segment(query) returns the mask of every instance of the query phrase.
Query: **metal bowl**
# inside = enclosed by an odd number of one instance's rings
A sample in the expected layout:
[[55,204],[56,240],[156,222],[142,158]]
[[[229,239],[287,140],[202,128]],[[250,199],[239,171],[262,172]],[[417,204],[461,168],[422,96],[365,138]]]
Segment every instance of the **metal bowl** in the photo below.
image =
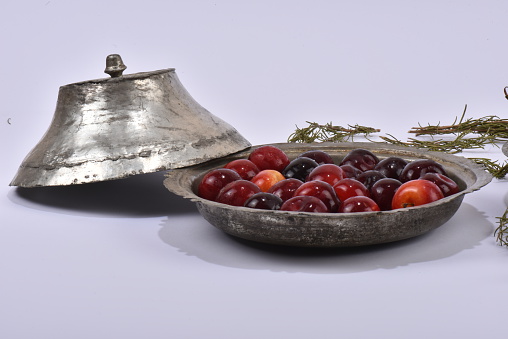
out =
[[261,210],[242,207],[233,207],[197,197],[197,186],[204,174],[214,168],[218,168],[235,159],[246,158],[253,149],[259,146],[219,159],[191,167],[169,171],[164,184],[170,191],[195,202],[199,211],[206,220],[219,229],[234,236],[258,242],[281,245],[307,247],[346,247],[370,245],[396,241],[421,235],[446,223],[456,212],[466,194],[477,190],[491,181],[492,177],[478,165],[465,158],[452,155],[379,143],[315,143],[309,144],[293,143],[272,144],[282,149],[292,159],[307,150],[322,150],[330,154],[336,163],[350,151],[356,148],[368,149],[380,158],[396,156],[409,160],[424,159],[432,159],[442,164],[450,177],[459,184],[460,192],[435,202],[422,206],[382,212],[342,213],[311,213]]

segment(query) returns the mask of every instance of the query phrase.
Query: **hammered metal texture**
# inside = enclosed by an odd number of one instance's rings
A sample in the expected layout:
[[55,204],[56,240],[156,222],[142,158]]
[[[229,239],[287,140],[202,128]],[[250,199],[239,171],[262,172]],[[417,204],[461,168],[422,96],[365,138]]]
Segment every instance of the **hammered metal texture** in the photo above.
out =
[[305,247],[346,247],[370,245],[397,241],[421,235],[444,224],[456,213],[465,195],[479,189],[491,181],[492,177],[478,165],[463,157],[377,143],[317,143],[313,144],[273,144],[286,152],[291,159],[309,149],[318,149],[329,153],[337,164],[350,150],[357,148],[368,149],[381,158],[396,156],[409,160],[429,158],[439,162],[445,167],[447,172],[460,186],[461,192],[432,203],[422,206],[390,211],[361,213],[305,213],[278,211],[269,211],[230,206],[203,199],[196,195],[197,186],[203,175],[211,169],[224,166],[227,162],[240,158],[246,158],[251,150],[244,151],[222,159],[184,169],[170,171],[164,183],[167,188],[174,193],[196,202],[198,210],[209,223],[227,233],[237,237],[258,242],[281,245]]
[[231,154],[249,147],[250,143],[245,139],[230,125],[213,115],[196,102],[184,88],[173,69],[133,74],[112,78],[95,80],[67,85],[60,88],[55,113],[51,125],[41,140],[23,161],[11,185],[27,187],[79,184],[121,178],[133,175],[189,166]]

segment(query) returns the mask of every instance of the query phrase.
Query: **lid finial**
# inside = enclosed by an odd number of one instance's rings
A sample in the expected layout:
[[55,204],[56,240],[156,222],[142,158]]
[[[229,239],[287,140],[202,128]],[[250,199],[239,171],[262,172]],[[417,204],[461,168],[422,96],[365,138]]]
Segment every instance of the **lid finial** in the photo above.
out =
[[112,54],[107,56],[106,61],[106,68],[104,72],[108,74],[112,77],[120,77],[125,69],[127,68],[123,62],[121,56],[118,54]]

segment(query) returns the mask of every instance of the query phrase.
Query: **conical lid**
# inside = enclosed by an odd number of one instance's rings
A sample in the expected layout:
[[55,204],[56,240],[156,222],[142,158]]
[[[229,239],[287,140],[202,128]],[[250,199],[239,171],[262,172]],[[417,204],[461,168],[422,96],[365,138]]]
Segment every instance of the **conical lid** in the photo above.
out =
[[[238,152],[251,146],[234,128],[208,111],[196,102],[182,85],[173,69],[124,75],[118,66],[107,67],[105,71],[115,77],[71,84],[60,87],[56,108],[52,122],[42,139],[25,158],[10,185],[26,187],[68,185],[94,182],[122,178],[132,175],[185,167]],[[112,56],[108,56],[108,66],[111,61]],[[125,68],[120,58],[120,68]]]

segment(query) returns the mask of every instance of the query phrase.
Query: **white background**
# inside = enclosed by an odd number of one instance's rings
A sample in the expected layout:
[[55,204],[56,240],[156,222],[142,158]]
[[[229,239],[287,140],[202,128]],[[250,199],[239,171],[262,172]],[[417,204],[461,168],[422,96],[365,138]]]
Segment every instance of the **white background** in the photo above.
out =
[[[33,338],[375,338],[498,338],[505,334],[508,249],[498,246],[492,233],[508,203],[506,180],[494,180],[480,191],[467,196],[457,214],[442,227],[419,238],[383,246],[325,251],[298,250],[251,244],[233,239],[209,225],[197,212],[193,205],[162,188],[163,174],[145,175],[124,180],[71,187],[21,190],[8,186],[20,163],[50,125],[60,85],[102,77],[107,54],[120,53],[128,67],[125,74],[174,67],[184,86],[200,104],[232,125],[253,144],[284,142],[296,126],[304,127],[307,121],[340,125],[357,124],[372,126],[405,140],[409,128],[420,124],[452,123],[468,104],[467,117],[491,115],[507,118],[508,105],[502,90],[508,83],[508,1],[456,1],[180,1],[6,1],[0,2],[0,338]],[[486,156],[504,161],[506,157],[496,147],[469,153],[465,156]]]

